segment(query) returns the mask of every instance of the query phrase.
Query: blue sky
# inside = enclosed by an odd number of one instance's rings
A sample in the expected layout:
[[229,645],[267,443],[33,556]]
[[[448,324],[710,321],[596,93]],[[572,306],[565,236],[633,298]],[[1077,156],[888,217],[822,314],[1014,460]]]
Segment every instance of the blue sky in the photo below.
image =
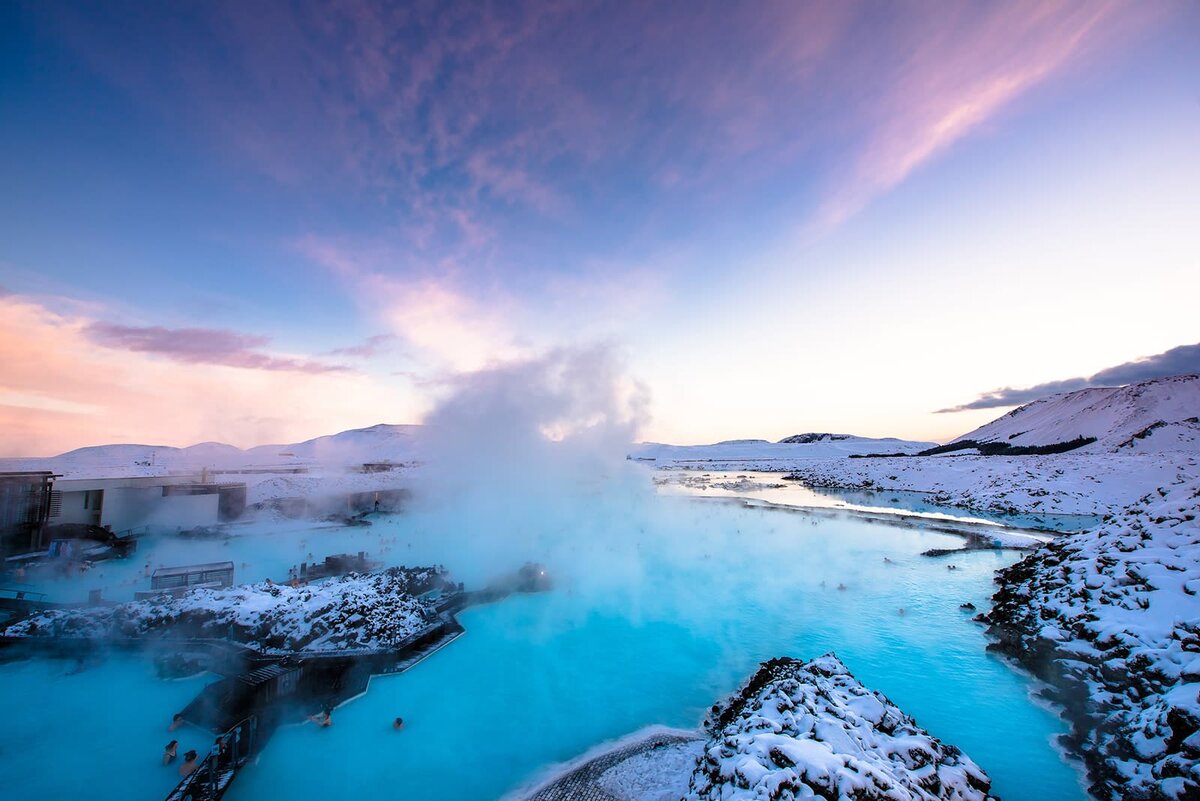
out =
[[1200,177],[1200,14],[1191,3],[779,3],[378,5],[351,3],[6,4],[0,10],[0,296],[6,310],[0,397],[4,453],[42,453],[108,440],[261,442],[302,438],[350,426],[421,420],[452,375],[599,340],[621,351],[629,377],[653,399],[642,436],[685,443],[826,429],[943,440],[985,422],[996,410],[935,414],[1001,387],[1025,387],[1085,375],[1198,340],[1191,300],[1200,288],[1195,193]]

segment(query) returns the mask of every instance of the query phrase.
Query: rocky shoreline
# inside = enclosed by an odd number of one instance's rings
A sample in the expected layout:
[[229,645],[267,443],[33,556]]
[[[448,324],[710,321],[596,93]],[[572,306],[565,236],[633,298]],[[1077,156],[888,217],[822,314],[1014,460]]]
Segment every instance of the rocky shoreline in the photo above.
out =
[[436,568],[390,568],[375,574],[351,574],[311,585],[295,587],[266,582],[223,589],[195,589],[178,598],[167,596],[108,606],[43,611],[8,627],[1,633],[10,638],[68,637],[100,640],[157,637],[211,637],[245,645],[266,653],[322,652],[392,647],[429,625],[436,615],[431,606],[417,597],[423,593],[451,586],[444,573]]
[[1182,479],[1152,493],[1107,519],[1100,527],[1045,544],[1023,560],[998,572],[992,611],[980,616],[996,641],[992,648],[1014,659],[1049,685],[1046,695],[1060,705],[1073,730],[1065,745],[1084,758],[1095,797],[1167,801],[1200,798],[1200,481]]

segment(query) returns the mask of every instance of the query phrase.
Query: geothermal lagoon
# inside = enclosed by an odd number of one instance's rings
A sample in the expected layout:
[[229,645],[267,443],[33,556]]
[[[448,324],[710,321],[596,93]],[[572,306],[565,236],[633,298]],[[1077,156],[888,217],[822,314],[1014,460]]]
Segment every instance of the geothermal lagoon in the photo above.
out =
[[[368,692],[336,708],[332,728],[290,724],[276,731],[256,761],[242,771],[226,797],[234,801],[267,798],[307,799],[417,797],[482,801],[514,793],[599,744],[656,724],[687,729],[697,728],[709,706],[738,688],[762,661],[782,654],[807,659],[834,650],[864,684],[885,694],[934,735],[965,750],[993,779],[992,792],[1006,799],[1084,799],[1080,776],[1052,742],[1067,729],[1054,713],[1034,699],[1032,680],[985,650],[985,634],[961,603],[987,608],[994,570],[1019,558],[1015,551],[971,551],[935,558],[920,555],[930,548],[958,548],[964,540],[909,523],[890,525],[845,514],[817,516],[790,510],[608,486],[541,497],[535,507],[504,488],[468,504],[418,504],[402,515],[376,515],[368,528],[278,522],[243,526],[225,539],[184,541],[167,534],[147,538],[131,560],[102,564],[85,576],[41,581],[34,587],[56,599],[82,598],[93,588],[118,601],[145,587],[144,566],[232,559],[240,582],[282,578],[305,557],[364,550],[386,565],[442,564],[471,588],[530,559],[545,564],[555,579],[555,590],[468,609],[458,616],[467,633],[407,672],[372,679]],[[171,681],[156,678],[150,659],[122,654],[93,665],[42,659],[0,664],[11,709],[0,739],[0,784],[19,799],[86,795],[96,799],[162,798],[178,781],[174,768],[160,765],[162,745],[176,737],[183,749],[207,746],[212,735],[190,726],[168,735],[168,720],[213,676]],[[407,722],[402,732],[390,728],[396,715]]]

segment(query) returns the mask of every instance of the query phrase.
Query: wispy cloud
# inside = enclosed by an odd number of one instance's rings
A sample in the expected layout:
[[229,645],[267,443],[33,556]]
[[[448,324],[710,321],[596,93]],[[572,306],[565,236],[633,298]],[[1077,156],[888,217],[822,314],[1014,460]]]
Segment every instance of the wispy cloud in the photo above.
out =
[[394,345],[396,338],[395,334],[385,333],[370,336],[357,345],[333,349],[327,355],[334,356],[346,356],[360,358],[370,358],[389,349]]
[[969,410],[1016,406],[1052,395],[1093,387],[1119,386],[1140,381],[1181,374],[1200,374],[1200,343],[1176,347],[1160,354],[1146,357],[1105,369],[1089,377],[1080,377],[1045,383],[1026,388],[1003,388],[983,393],[975,400],[965,404],[940,410],[936,413],[951,413]]
[[995,4],[759,3],[694,3],[685,10],[644,4],[554,3],[400,6],[369,2],[316,5],[211,3],[200,12],[212,25],[145,10],[116,19],[64,11],[55,18],[94,66],[142,102],[194,117],[191,129],[220,131],[211,144],[287,184],[358,192],[397,213],[412,230],[434,230],[436,248],[492,241],[514,210],[566,226],[565,237],[587,224],[587,208],[605,205],[616,220],[629,192],[656,192],[660,202],[685,207],[704,197],[726,210],[739,201],[753,207],[762,185],[792,171],[798,180],[819,182],[813,219],[828,226],[842,221],[1080,59],[1165,13],[1165,4],[1025,0]]
[[85,326],[84,333],[93,343],[114,349],[153,354],[184,363],[221,365],[246,369],[311,373],[335,373],[348,371],[348,366],[264,353],[260,350],[271,342],[271,338],[219,329],[191,328],[168,328],[160,326],[138,327],[98,321]]
[[[853,216],[877,196],[901,184],[908,176],[999,115],[1024,96],[1087,55],[1095,55],[1116,38],[1132,35],[1150,19],[1161,16],[1166,4],[1144,4],[1140,7],[1118,0],[1090,3],[1028,0],[1001,4],[925,5],[936,13],[915,15],[909,24],[893,21],[891,44],[900,56],[878,64],[877,89],[852,112],[862,121],[862,142],[847,168],[834,174],[833,188],[823,200],[814,223],[821,227],[834,226]],[[907,15],[910,7],[897,7],[897,13]]]

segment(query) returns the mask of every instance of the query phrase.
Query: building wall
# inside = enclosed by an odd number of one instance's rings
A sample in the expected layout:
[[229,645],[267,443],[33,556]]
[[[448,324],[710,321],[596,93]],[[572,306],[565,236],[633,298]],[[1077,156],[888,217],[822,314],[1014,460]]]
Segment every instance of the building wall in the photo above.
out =
[[218,523],[218,497],[216,493],[204,495],[164,495],[161,487],[123,487],[106,489],[100,525],[110,526],[116,532],[147,525],[187,528]]
[[76,523],[83,524],[98,523],[94,511],[85,508],[85,499],[88,494],[84,491],[67,491],[61,493],[61,509],[60,514],[52,518],[50,522],[54,524]]

